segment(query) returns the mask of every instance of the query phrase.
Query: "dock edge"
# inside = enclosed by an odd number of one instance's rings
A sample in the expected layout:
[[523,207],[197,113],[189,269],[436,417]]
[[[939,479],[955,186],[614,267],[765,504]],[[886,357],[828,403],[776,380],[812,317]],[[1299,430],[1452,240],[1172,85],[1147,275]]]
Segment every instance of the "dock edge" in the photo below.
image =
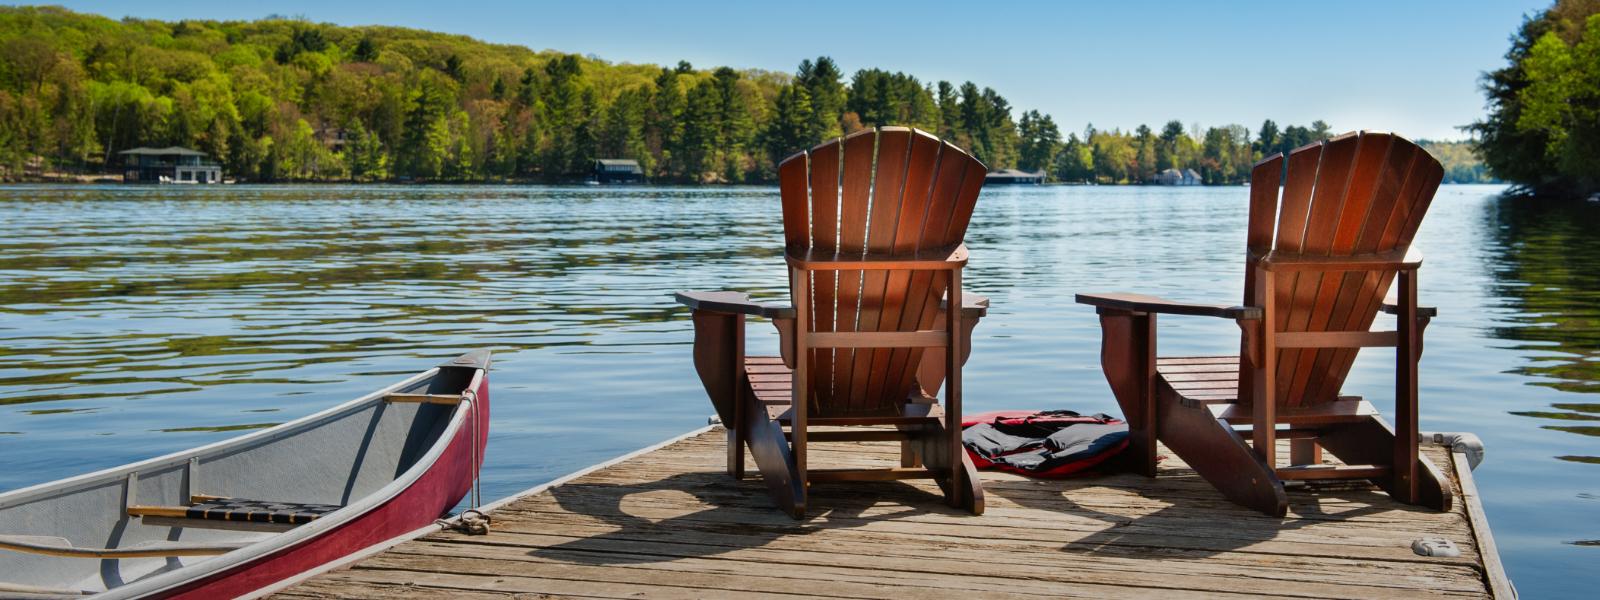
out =
[[[285,579],[241,597],[241,600],[252,600],[272,595],[323,574],[334,571],[381,553],[401,544],[428,535],[451,529],[461,519],[459,514],[379,543]],[[474,509],[483,514],[491,514],[494,510],[524,498],[541,494],[549,490],[586,475],[661,449],[721,427],[716,424],[709,424],[666,440],[582,469],[489,503]]]

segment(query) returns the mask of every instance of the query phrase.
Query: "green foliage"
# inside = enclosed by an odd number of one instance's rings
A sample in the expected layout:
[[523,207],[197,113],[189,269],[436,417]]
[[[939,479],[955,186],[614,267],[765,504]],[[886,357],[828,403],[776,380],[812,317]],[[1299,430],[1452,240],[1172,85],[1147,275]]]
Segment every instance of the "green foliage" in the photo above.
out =
[[[1259,137],[1252,141],[1249,130],[1239,124],[1201,129],[1198,125],[1187,129],[1180,120],[1166,122],[1159,133],[1142,124],[1132,132],[1096,130],[1091,124],[1082,135],[1072,134],[1042,167],[1056,181],[1079,183],[1128,184],[1155,183],[1161,172],[1170,169],[1181,171],[1194,170],[1206,185],[1234,185],[1247,182],[1252,168],[1264,155],[1285,151],[1316,140],[1317,131],[1326,131],[1329,126],[1317,120],[1311,127],[1291,126],[1281,133],[1271,120],[1265,121]],[[1025,158],[1033,151],[1028,132],[1045,124],[1044,129],[1055,131],[1050,118],[1030,111],[1022,118],[1022,152]],[[1018,162],[1026,168],[1036,163],[1029,158]]]
[[1043,115],[1036,111],[1029,111],[1024,113],[1018,127],[1020,138],[1018,168],[1027,171],[1047,170],[1061,146],[1061,137],[1059,129],[1049,115]]
[[842,81],[842,74],[830,57],[822,56],[813,63],[809,60],[802,60],[794,81],[795,85],[805,88],[808,97],[809,123],[806,139],[810,141],[818,141],[841,135],[840,117],[844,113],[847,101],[847,93]]
[[1600,192],[1600,0],[1558,0],[1552,7],[1525,20],[1507,52],[1508,66],[1485,75],[1483,83],[1491,114],[1469,128],[1479,136],[1479,149],[1491,172],[1536,194],[1576,195]]
[[1076,134],[1070,134],[1061,151],[1056,156],[1053,166],[1052,173],[1057,180],[1076,183],[1085,183],[1094,181],[1094,150],[1092,146],[1079,140]]
[[931,131],[938,126],[938,113],[932,93],[914,77],[900,72],[892,73],[877,69],[864,69],[857,72],[852,80],[846,102],[846,110],[856,114],[862,124],[869,127],[877,125],[903,125],[919,127]]
[[1480,157],[1474,143],[1467,141],[1441,142],[1426,140],[1418,140],[1417,143],[1439,161],[1445,170],[1443,183],[1493,183],[1498,181],[1492,175]]
[[[923,82],[910,74],[867,68],[848,77],[826,56],[800,62],[793,75],[723,67],[701,71],[683,60],[672,66],[614,64],[580,56],[483,43],[466,37],[390,27],[343,27],[278,17],[255,21],[117,21],[58,8],[0,7],[0,179],[38,169],[99,170],[114,167],[116,152],[135,146],[189,145],[222,161],[228,176],[253,181],[290,180],[569,181],[588,176],[595,158],[635,158],[651,180],[674,182],[745,182],[774,180],[778,160],[828,139],[868,127],[892,125],[922,127],[966,149],[992,168],[1042,170],[1055,180],[1112,183],[1150,183],[1163,168],[1196,169],[1208,183],[1240,183],[1255,159],[1327,136],[1326,124],[1279,129],[1268,120],[1255,141],[1238,125],[1200,130],[1172,120],[1158,132],[1142,125],[1133,133],[1089,131],[1063,139],[1054,117],[1031,110],[1016,115],[1006,97],[972,82]],[[1535,72],[1565,71],[1560,82],[1527,93],[1535,107],[1522,122],[1547,133],[1538,139],[1539,152],[1586,139],[1574,123],[1591,114],[1553,101],[1593,76],[1560,57],[1600,43],[1571,41],[1576,51],[1551,41],[1542,44]]]
[[[656,180],[694,182],[771,181],[781,157],[845,133],[872,125],[907,125],[942,131],[982,146],[974,152],[998,168],[1017,161],[1018,135],[1006,100],[988,88],[957,101],[950,84],[941,82],[942,97],[910,75],[865,68],[848,80],[830,57],[803,61],[793,76],[762,71],[698,70],[684,61],[670,68],[610,63],[578,56],[484,43],[464,37],[389,27],[342,27],[279,17],[250,22],[113,20],[52,7],[0,7],[0,178],[42,168],[90,171],[114,168],[116,152],[133,146],[193,146],[219,159],[230,176],[247,180],[569,180],[585,177],[597,157],[633,158]],[[971,117],[959,124],[950,117],[963,111]]]
[[816,123],[811,96],[807,87],[797,84],[784,86],[780,91],[774,107],[775,117],[768,122],[761,135],[761,144],[766,150],[769,159],[775,164],[796,150],[805,148],[806,144],[815,140],[816,130]]

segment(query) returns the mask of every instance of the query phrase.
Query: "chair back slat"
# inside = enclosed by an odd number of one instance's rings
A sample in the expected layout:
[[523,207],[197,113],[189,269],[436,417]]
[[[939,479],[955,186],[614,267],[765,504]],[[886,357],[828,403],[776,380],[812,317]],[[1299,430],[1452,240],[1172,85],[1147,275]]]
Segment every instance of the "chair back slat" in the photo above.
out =
[[[1381,227],[1374,225],[1368,232],[1375,232],[1372,252],[1404,251],[1409,248],[1443,177],[1443,166],[1424,150],[1407,142],[1405,152],[1393,151],[1385,182],[1396,189],[1384,207],[1374,202],[1374,214],[1389,213],[1389,219],[1372,219],[1383,222]],[[1362,331],[1370,329],[1380,306],[1394,280],[1395,272],[1370,273],[1362,284],[1364,302],[1354,303],[1345,328]],[[1356,355],[1353,350],[1337,350],[1331,361],[1329,382],[1342,382],[1348,374]]]
[[[910,141],[909,128],[882,128],[879,132],[870,203],[871,207],[866,248],[869,253],[885,253],[893,250],[901,209]],[[898,312],[899,304],[903,304],[904,289],[890,290],[888,286],[889,272],[879,270],[862,272],[862,298],[857,317],[857,331],[880,331],[886,312]],[[869,413],[883,393],[881,372],[876,376],[878,387],[873,387],[875,359],[882,351],[885,363],[888,352],[875,349],[858,349],[854,354],[851,375],[852,396],[848,401],[851,413]]]
[[[892,251],[896,253],[916,252],[938,240],[927,239],[923,234],[930,220],[946,220],[931,214],[936,210],[933,192],[942,162],[940,155],[942,144],[938,138],[921,131],[914,130],[911,135],[904,189]],[[894,324],[896,330],[907,331],[923,329],[922,318],[927,302],[913,300],[926,297],[934,274],[927,272],[889,272],[886,289],[903,290],[904,300],[885,304],[884,325]],[[921,352],[910,348],[899,348],[875,353],[872,387],[877,395],[884,395],[886,390],[909,389],[915,366],[920,363]]]
[[[812,151],[809,155],[811,215],[809,240],[811,248],[823,251],[836,251],[839,246],[840,182],[842,156],[840,144],[826,144]],[[813,331],[833,332],[836,312],[837,273],[829,271],[820,271],[812,274],[811,326]],[[835,349],[811,350],[812,368],[809,372],[810,386],[813,398],[830,395],[834,384]],[[784,196],[784,203],[789,204],[788,196]]]

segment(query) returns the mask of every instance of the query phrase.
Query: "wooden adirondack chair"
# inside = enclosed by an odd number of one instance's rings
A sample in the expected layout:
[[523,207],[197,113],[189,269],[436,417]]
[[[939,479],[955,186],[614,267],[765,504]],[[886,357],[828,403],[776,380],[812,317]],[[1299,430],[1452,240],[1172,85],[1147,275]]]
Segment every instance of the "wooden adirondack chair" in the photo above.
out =
[[[1252,168],[1243,306],[1182,303],[1139,294],[1080,294],[1076,301],[1097,307],[1103,327],[1102,367],[1131,426],[1132,451],[1144,473],[1154,477],[1158,439],[1234,502],[1274,515],[1287,513],[1283,480],[1369,479],[1400,501],[1447,511],[1452,501],[1449,487],[1436,467],[1418,453],[1417,367],[1424,329],[1436,311],[1417,305],[1417,272],[1422,260],[1409,247],[1444,172],[1438,161],[1409,140],[1387,133],[1359,132],[1298,148],[1287,156],[1272,156]],[[1157,358],[1157,314],[1210,316],[1236,320],[1244,334],[1238,356]],[[1392,428],[1366,400],[1339,394],[1359,347],[1396,347],[1396,428]],[[1398,316],[1398,331],[1369,331],[1379,310]],[[1291,439],[1288,466],[1279,466],[1276,439]],[[1346,463],[1337,467],[1321,465],[1323,448]],[[1382,300],[1398,274],[1398,302]]]
[[[962,240],[986,173],[985,165],[958,148],[920,131],[895,126],[855,133],[789,157],[778,166],[792,307],[759,304],[736,292],[679,292],[677,300],[693,309],[695,366],[728,434],[728,472],[742,478],[747,447],[776,503],[794,518],[804,518],[809,482],[935,478],[952,504],[982,514],[982,488],[960,442],[961,364],[967,359],[971,329],[985,313],[988,300],[961,293],[961,274],[968,255]],[[899,440],[902,444],[902,466],[888,469],[810,469],[807,460],[808,442]],[[770,317],[780,333],[780,357],[745,357],[744,316]],[[942,411],[935,396],[942,383],[945,389]],[[844,426],[886,426],[852,431]]]

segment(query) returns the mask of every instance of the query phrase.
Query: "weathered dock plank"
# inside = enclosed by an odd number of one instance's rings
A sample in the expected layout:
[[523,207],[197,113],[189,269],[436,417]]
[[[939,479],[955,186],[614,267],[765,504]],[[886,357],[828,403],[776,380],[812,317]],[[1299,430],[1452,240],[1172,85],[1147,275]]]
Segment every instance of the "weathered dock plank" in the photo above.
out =
[[[797,523],[773,508],[758,480],[734,481],[723,472],[723,432],[710,430],[495,507],[492,533],[478,537],[446,532],[426,535],[280,592],[280,598],[429,598],[578,597],[611,598],[803,597],[1124,598],[1298,597],[1303,598],[1492,598],[1498,556],[1479,554],[1480,540],[1491,539],[1463,501],[1445,514],[1393,502],[1382,492],[1360,486],[1295,490],[1287,518],[1279,519],[1230,504],[1174,457],[1163,461],[1158,479],[1121,474],[1050,482],[985,472],[988,511],[981,517],[947,507],[932,481],[813,485],[810,518]],[[811,450],[812,465],[860,467],[896,464],[900,454],[895,443],[819,444]],[[1411,552],[1411,541],[1434,536],[1450,539],[1463,549],[1460,558],[1429,558]],[[1447,472],[1456,473],[1453,457],[1442,447],[1425,450]]]

